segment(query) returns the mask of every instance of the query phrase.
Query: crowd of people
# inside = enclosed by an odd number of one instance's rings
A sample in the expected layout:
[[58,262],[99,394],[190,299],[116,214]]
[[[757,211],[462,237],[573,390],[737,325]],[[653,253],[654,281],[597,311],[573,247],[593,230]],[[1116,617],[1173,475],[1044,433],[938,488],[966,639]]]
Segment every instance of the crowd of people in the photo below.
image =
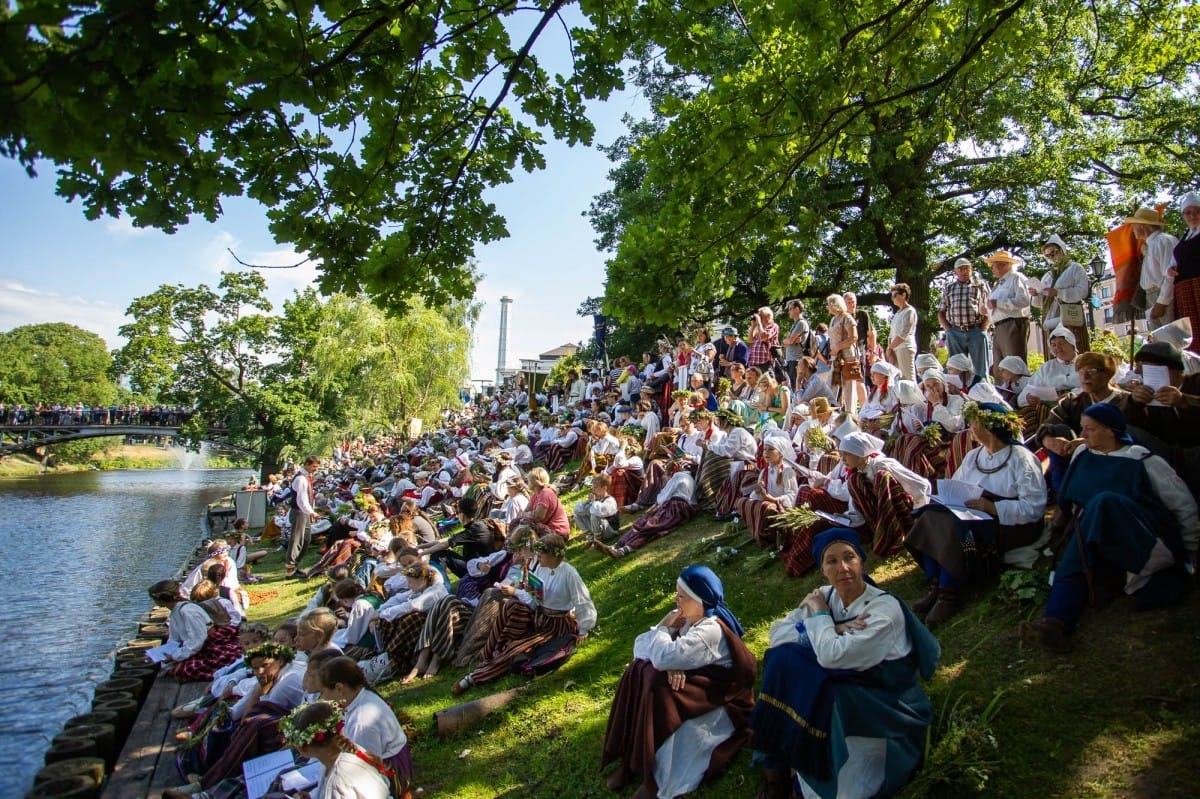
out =
[[[1002,250],[985,259],[997,281],[989,287],[962,258],[938,308],[946,349],[922,349],[906,284],[891,287],[895,314],[880,329],[851,294],[827,297],[828,321],[810,324],[799,301],[788,302],[783,326],[769,307],[756,311],[744,339],[735,325],[659,343],[655,351],[569,376],[558,389],[505,388],[444,418],[442,427],[413,441],[387,437],[349,441],[267,481],[289,579],[321,579],[304,614],[269,634],[246,625],[237,582],[248,569],[219,545],[191,585],[157,584],[150,594],[171,611],[171,636],[181,644],[169,669],[181,679],[214,679],[211,700],[178,713],[191,716],[188,742],[217,738],[221,745],[199,746],[193,788],[204,791],[231,775],[238,759],[287,743],[324,764],[332,795],[403,796],[412,767],[402,729],[370,687],[395,678],[405,685],[451,668],[464,670],[451,687],[457,696],[514,671],[532,675],[560,665],[586,640],[600,613],[569,555],[593,550],[617,560],[670,534],[698,514],[737,521],[756,545],[775,554],[790,577],[819,570],[825,581],[772,626],[760,667],[716,572],[700,563],[684,569],[676,581],[675,609],[631,643],[633,656],[618,685],[600,755],[609,787],[641,799],[678,797],[719,774],[745,746],[763,775],[758,798],[891,796],[905,784],[920,761],[932,712],[921,683],[932,676],[941,653],[934,631],[969,603],[971,590],[1006,567],[1027,568],[1053,549],[1055,580],[1041,618],[1020,624],[1021,640],[1052,653],[1069,652],[1086,610],[1123,593],[1144,610],[1178,604],[1192,586],[1200,535],[1200,379],[1186,285],[1200,275],[1200,256],[1180,242],[1149,298],[1154,327],[1130,364],[1090,348],[1087,327],[1072,309],[1083,297],[1066,241],[1052,235],[1042,248],[1049,267],[1041,281],[1020,274],[1021,260]],[[928,581],[925,594],[903,601],[869,581],[866,563],[909,557]],[[1031,308],[1039,306],[1050,357],[1029,369]],[[1148,257],[1161,246],[1161,219],[1144,208],[1135,215]],[[1200,197],[1184,201],[1191,234],[1200,229]],[[319,537],[322,551],[311,567],[300,568]],[[582,488],[583,496],[568,507],[561,495]]]
[[132,425],[177,426],[184,424],[191,418],[193,410],[179,406],[122,404],[114,404],[106,406],[85,404],[79,401],[72,403],[59,403],[39,402],[31,406],[19,403],[10,405],[0,402],[0,425]]

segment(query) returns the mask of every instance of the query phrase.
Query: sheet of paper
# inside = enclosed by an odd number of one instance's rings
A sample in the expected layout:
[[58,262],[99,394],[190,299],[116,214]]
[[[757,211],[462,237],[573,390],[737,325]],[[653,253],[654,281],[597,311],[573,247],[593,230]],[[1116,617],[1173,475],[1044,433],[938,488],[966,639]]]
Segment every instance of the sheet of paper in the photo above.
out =
[[296,769],[285,773],[280,778],[280,786],[283,791],[290,793],[301,790],[306,790],[316,786],[319,782],[324,772],[322,764],[316,759]]
[[932,501],[938,503],[944,507],[958,518],[964,521],[994,521],[994,518],[985,512],[969,508],[959,505],[953,505],[946,502],[936,495],[931,497]]
[[177,641],[169,640],[167,642],[159,646],[145,650],[144,654],[152,663],[161,663],[166,660],[169,656],[173,656],[179,652],[181,644]]
[[[1149,364],[1141,364],[1142,384],[1155,391],[1166,386],[1170,386],[1170,379],[1169,368],[1163,365]],[[1165,403],[1154,400],[1149,404],[1152,406],[1165,407]]]
[[292,749],[285,749],[245,761],[243,765],[243,773],[248,799],[261,799],[269,790],[273,781],[281,772],[293,769],[295,765]]
[[969,500],[978,499],[982,494],[983,490],[982,486],[954,479],[938,479],[937,484],[937,497],[943,504],[964,506]]
[[850,524],[848,516],[833,514],[818,509],[814,509],[814,512],[821,518],[837,526],[846,527],[850,526]]
[[1042,386],[1028,386],[1026,389],[1028,396],[1034,397],[1040,400],[1057,401],[1058,394],[1055,388],[1051,386]]

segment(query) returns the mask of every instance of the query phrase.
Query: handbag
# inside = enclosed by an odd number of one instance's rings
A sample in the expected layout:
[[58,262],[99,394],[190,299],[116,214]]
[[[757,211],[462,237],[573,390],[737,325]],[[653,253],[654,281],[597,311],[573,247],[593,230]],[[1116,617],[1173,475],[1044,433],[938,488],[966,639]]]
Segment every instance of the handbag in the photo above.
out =
[[856,358],[843,361],[841,372],[841,377],[843,381],[862,381],[863,377],[862,373],[861,362]]
[[1083,305],[1080,303],[1075,304],[1071,303],[1060,303],[1060,317],[1063,325],[1069,327],[1082,327],[1085,323],[1085,313]]

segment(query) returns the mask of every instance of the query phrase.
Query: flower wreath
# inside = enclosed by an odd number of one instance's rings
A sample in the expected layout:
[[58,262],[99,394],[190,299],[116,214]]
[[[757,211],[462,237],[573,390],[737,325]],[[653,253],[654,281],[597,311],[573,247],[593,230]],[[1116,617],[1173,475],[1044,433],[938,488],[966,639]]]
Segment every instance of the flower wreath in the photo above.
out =
[[251,667],[251,661],[256,658],[262,658],[278,660],[283,660],[289,662],[293,661],[295,656],[295,651],[293,648],[283,645],[270,642],[254,648],[246,652],[244,656],[244,661],[247,667]]
[[1004,412],[984,409],[976,402],[967,402],[964,406],[963,415],[965,420],[969,423],[977,420],[981,422],[985,428],[991,430],[1002,429],[1007,431],[1013,438],[1020,439],[1022,434],[1022,427],[1019,415],[1015,412],[1011,411]]
[[332,712],[329,717],[320,722],[314,723],[302,729],[296,727],[296,717],[310,705],[304,704],[300,706],[290,714],[281,720],[279,729],[287,745],[296,748],[313,744],[324,744],[331,736],[341,734],[344,726],[344,711],[342,707],[334,703],[328,702],[319,702],[331,706]]

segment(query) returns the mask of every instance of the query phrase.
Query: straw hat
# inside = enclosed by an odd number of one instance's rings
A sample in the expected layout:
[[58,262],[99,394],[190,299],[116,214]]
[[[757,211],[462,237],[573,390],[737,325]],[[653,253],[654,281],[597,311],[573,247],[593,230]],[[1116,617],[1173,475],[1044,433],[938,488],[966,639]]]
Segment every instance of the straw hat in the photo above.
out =
[[1132,224],[1144,224],[1164,227],[1165,223],[1156,209],[1148,207],[1140,207],[1132,216],[1125,219],[1124,222]]
[[1000,250],[995,253],[982,259],[989,264],[1001,263],[1018,264],[1023,264],[1024,260],[1017,256],[1006,250]]

